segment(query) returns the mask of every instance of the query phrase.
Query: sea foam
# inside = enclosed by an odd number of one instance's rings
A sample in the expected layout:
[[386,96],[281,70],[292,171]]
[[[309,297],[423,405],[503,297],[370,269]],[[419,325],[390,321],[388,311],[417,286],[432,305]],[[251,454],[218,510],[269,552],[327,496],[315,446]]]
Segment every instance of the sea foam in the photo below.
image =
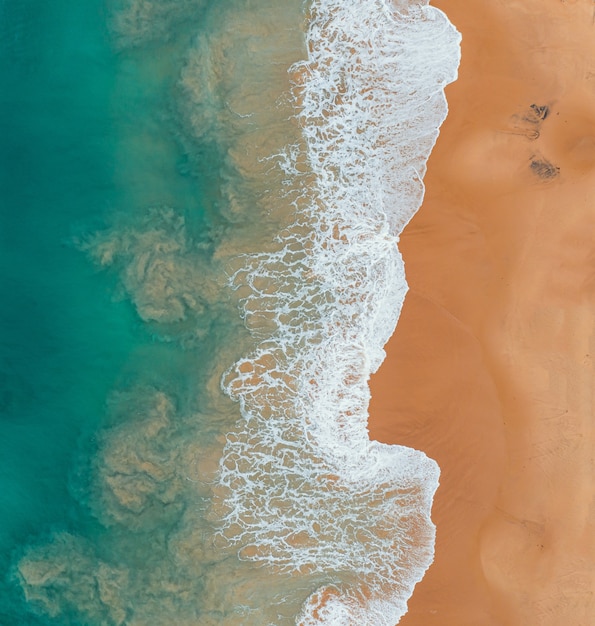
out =
[[[236,0],[232,2],[113,0],[124,12],[112,20],[128,78],[133,58],[152,79],[169,53],[184,62],[176,89],[164,82],[176,112],[190,169],[215,154],[217,227],[202,233],[182,192],[170,203],[134,186],[132,207],[105,230],[78,242],[97,264],[119,274],[119,292],[153,342],[138,353],[134,376],[127,372],[109,398],[102,428],[94,437],[92,458],[76,467],[71,488],[99,527],[53,529],[16,555],[12,575],[30,609],[62,624],[225,626],[393,625],[406,611],[407,599],[433,558],[434,529],[429,516],[439,468],[420,451],[370,441],[367,434],[368,378],[384,359],[383,346],[394,329],[407,288],[397,244],[399,233],[421,203],[426,160],[447,110],[442,88],[456,76],[459,37],[442,13],[421,3],[368,0],[313,0],[304,21],[302,0]],[[197,37],[169,51],[171,31],[187,19]],[[240,328],[234,301],[220,274],[226,266],[250,336]],[[153,150],[159,142],[139,143],[133,132],[127,154]],[[221,373],[242,353],[248,354],[225,373],[222,387],[240,406],[219,393]],[[181,183],[167,176],[164,187]]]
[[370,375],[382,364],[385,344],[394,331],[407,289],[403,263],[397,248],[399,234],[421,204],[426,162],[447,112],[444,86],[455,79],[459,61],[459,35],[443,13],[424,2],[373,0],[313,0],[309,6],[306,38],[308,58],[291,66],[293,107],[302,138],[273,156],[284,174],[285,198],[294,207],[295,221],[280,234],[272,251],[243,256],[241,267],[232,273],[231,283],[238,291],[246,325],[258,340],[257,348],[233,367],[223,379],[224,390],[241,405],[243,420],[236,431],[228,434],[218,474],[213,511],[222,521],[221,539],[239,550],[240,559],[268,565],[275,572],[309,576],[319,587],[305,602],[296,624],[393,626],[406,611],[408,598],[432,561],[435,530],[429,515],[440,472],[436,463],[417,450],[370,441],[367,429]]

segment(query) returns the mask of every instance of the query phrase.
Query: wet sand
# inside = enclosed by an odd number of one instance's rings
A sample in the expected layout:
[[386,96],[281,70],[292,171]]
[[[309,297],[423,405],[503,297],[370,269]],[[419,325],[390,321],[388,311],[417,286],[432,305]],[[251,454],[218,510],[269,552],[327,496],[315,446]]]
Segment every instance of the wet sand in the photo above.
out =
[[435,561],[411,599],[409,612],[399,623],[404,626],[591,626],[595,621],[595,495],[593,406],[595,337],[595,1],[578,0],[434,0],[463,34],[463,57],[458,81],[447,88],[450,112],[429,163],[424,204],[400,238],[410,288],[397,331],[387,347],[387,360],[372,380],[370,437],[421,449],[439,462],[443,474],[432,514],[438,530]]

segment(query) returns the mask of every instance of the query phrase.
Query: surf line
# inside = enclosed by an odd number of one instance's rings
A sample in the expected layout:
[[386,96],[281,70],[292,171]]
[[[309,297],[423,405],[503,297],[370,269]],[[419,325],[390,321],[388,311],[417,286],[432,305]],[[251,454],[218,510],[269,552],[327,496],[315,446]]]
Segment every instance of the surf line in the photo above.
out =
[[460,36],[444,14],[423,1],[349,0],[312,0],[308,5],[306,41],[307,58],[289,68],[301,141],[274,156],[287,177],[283,198],[290,198],[296,221],[279,234],[274,250],[246,256],[229,281],[234,288],[242,288],[241,304],[244,320],[258,341],[254,351],[236,363],[222,380],[223,390],[240,403],[243,418],[236,431],[228,435],[219,467],[217,504],[222,523],[221,537],[246,561],[267,565],[273,572],[309,577],[317,589],[307,598],[296,621],[299,626],[353,624],[394,625],[407,610],[407,600],[432,561],[435,531],[429,515],[439,476],[438,465],[418,450],[370,441],[368,434],[369,377],[383,362],[385,345],[395,328],[407,289],[403,262],[397,247],[398,236],[422,203],[426,163],[448,109],[443,88],[456,77],[460,56]]

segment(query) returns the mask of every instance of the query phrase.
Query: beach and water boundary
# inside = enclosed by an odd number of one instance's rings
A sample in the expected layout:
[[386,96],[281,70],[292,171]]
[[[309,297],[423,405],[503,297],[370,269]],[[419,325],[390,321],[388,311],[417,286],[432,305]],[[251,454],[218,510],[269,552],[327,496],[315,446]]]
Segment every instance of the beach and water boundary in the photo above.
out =
[[[383,362],[383,346],[393,332],[407,287],[397,245],[399,234],[421,203],[426,160],[447,110],[442,88],[457,75],[458,35],[442,13],[421,3],[313,2],[306,16],[300,2],[281,7],[264,1],[223,7],[198,2],[113,4],[90,56],[113,63],[114,71],[103,70],[111,97],[92,116],[109,111],[105,162],[112,168],[96,181],[87,214],[73,211],[47,240],[58,244],[81,277],[71,292],[80,293],[80,284],[94,285],[72,317],[88,321],[72,339],[91,335],[107,319],[106,333],[86,354],[105,354],[102,388],[72,403],[72,427],[55,484],[68,484],[51,522],[44,510],[32,511],[7,568],[6,623],[69,623],[290,624],[395,623],[403,614],[412,589],[432,561],[434,528],[428,516],[439,473],[435,463],[413,449],[371,443],[367,434],[368,377]],[[10,412],[22,416],[21,400],[8,394]],[[103,307],[90,314],[83,308],[100,295]],[[38,435],[48,428],[33,421],[27,426]],[[58,416],[64,396],[53,405]]]
[[425,450],[441,466],[441,482],[431,515],[437,527],[435,560],[412,597],[402,626],[498,626],[591,624],[595,583],[593,492],[593,338],[592,255],[594,131],[593,5],[590,1],[507,2],[436,0],[462,34],[462,58],[458,79],[446,89],[450,110],[428,164],[424,204],[400,237],[410,288],[397,330],[387,348],[388,358],[372,381],[371,436],[382,441],[402,443]]

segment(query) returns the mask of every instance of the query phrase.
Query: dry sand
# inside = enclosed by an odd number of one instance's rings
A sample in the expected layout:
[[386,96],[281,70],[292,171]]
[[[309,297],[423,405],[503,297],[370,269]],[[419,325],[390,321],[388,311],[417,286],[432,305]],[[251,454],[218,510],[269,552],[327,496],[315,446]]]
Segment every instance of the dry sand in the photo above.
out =
[[459,80],[447,89],[450,113],[429,163],[425,204],[400,238],[410,289],[398,328],[388,347],[388,359],[372,380],[371,437],[420,449],[438,461],[443,473],[433,512],[438,531],[435,562],[416,590],[400,626],[595,626],[595,493],[593,404],[595,341],[595,1],[591,0],[434,0],[463,34],[463,56]]

